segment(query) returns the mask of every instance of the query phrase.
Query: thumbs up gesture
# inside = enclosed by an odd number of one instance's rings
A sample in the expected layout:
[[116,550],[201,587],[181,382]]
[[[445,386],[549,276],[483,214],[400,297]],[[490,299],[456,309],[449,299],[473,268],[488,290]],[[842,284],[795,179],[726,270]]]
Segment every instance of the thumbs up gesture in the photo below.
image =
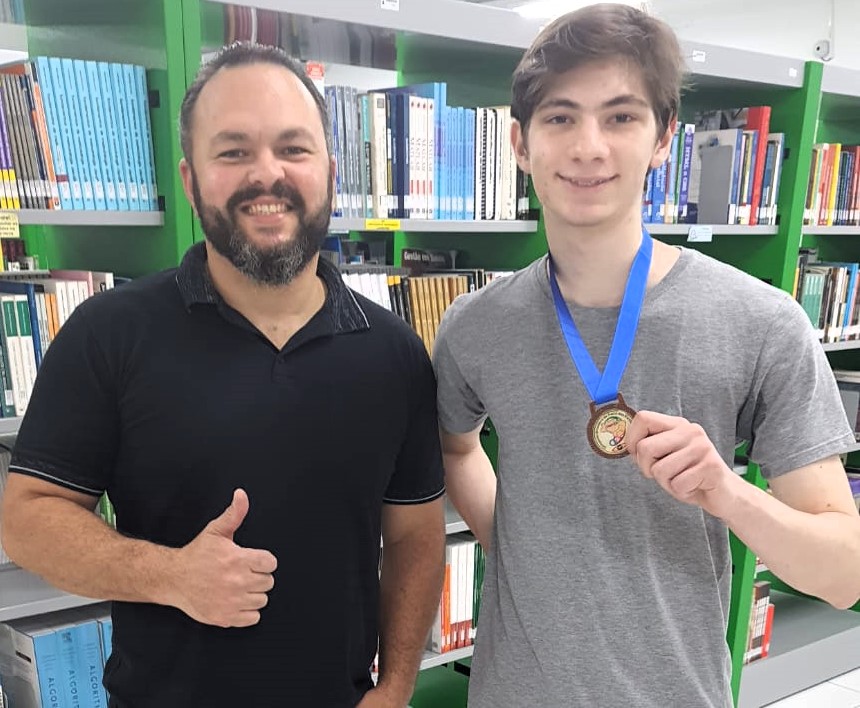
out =
[[260,610],[266,606],[268,599],[266,594],[274,585],[273,574],[277,566],[277,560],[269,551],[244,548],[234,543],[233,536],[243,522],[249,510],[249,500],[244,490],[236,489],[231,503],[221,515],[209,522],[197,537],[180,550],[178,561],[180,578],[176,588],[177,596],[173,604],[192,618],[202,623],[223,627],[247,627],[260,622]]

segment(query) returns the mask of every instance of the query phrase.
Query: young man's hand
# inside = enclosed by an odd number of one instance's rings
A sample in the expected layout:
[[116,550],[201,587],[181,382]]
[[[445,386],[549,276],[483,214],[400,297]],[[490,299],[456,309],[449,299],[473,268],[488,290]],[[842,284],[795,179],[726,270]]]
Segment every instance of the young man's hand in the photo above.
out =
[[730,508],[738,487],[743,481],[726,465],[702,427],[683,418],[646,411],[637,413],[625,437],[630,455],[644,476],[654,480],[667,492],[677,500],[699,506],[714,516],[724,518]]
[[386,690],[386,688],[379,686],[367,692],[361,701],[357,704],[356,708],[407,708],[410,697],[404,699],[402,693],[397,693]]

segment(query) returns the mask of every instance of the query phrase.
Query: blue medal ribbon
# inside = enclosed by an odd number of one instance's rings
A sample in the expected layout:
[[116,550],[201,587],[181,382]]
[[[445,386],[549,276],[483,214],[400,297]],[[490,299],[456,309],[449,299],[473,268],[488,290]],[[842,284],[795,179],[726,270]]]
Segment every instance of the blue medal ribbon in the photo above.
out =
[[631,353],[644,299],[653,250],[653,240],[643,226],[642,241],[630,269],[611,347],[603,374],[598,371],[585,345],[559,289],[551,257],[549,261],[549,278],[559,322],[572,359],[593,402],[598,405],[617,400],[619,385]]

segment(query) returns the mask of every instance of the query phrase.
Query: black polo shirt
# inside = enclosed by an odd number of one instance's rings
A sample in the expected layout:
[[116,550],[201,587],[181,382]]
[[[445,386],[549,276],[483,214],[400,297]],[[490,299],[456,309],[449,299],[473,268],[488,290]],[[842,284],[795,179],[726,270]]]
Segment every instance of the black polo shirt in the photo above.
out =
[[328,289],[324,307],[279,351],[244,317],[223,302],[208,279],[203,243],[190,248],[179,268],[146,277],[94,297],[77,308],[46,353],[17,441],[10,469],[94,495],[109,491],[122,533],[176,548],[189,542],[229,505],[235,487],[247,490],[251,510],[233,538],[238,545],[269,550],[278,558],[275,585],[258,626],[225,629],[199,624],[174,607],[113,602],[114,648],[105,673],[105,685],[121,708],[353,707],[371,685],[369,671],[377,646],[380,521],[383,503],[410,504],[432,501],[444,492],[437,428],[434,375],[423,344],[401,319],[345,287],[336,268],[321,260],[318,270]]

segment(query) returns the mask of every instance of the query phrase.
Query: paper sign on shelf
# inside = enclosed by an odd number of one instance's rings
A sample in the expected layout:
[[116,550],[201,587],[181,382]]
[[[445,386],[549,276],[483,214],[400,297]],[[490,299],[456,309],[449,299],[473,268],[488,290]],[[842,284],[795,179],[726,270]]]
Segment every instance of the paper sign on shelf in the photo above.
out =
[[19,220],[16,212],[0,212],[0,238],[20,238]]
[[366,231],[396,231],[401,229],[401,223],[399,219],[366,219],[364,229]]
[[693,50],[691,58],[693,62],[701,63],[705,63],[707,55],[705,51],[699,50]]
[[713,239],[713,228],[709,225],[704,226],[691,226],[688,233],[688,242],[711,242]]
[[380,0],[380,7],[384,10],[399,11],[400,0]]

